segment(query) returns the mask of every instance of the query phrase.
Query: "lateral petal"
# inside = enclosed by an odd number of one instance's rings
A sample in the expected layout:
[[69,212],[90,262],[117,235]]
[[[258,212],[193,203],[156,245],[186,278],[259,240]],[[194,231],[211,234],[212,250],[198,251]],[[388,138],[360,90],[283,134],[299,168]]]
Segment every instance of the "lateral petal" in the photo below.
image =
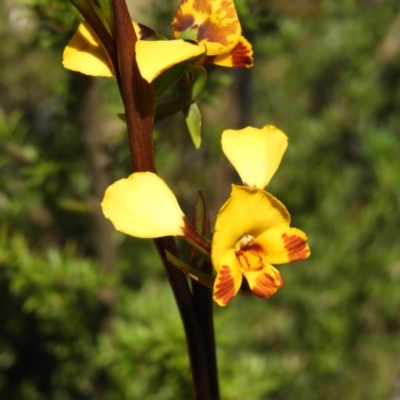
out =
[[126,179],[119,180],[107,188],[101,207],[106,218],[110,219],[116,230],[135,237],[144,238],[155,238],[165,236],[183,236],[185,223],[184,222],[185,217],[179,205],[175,196],[163,180],[153,173],[149,172],[139,172],[131,175]]
[[234,249],[230,249],[224,254],[219,261],[217,274],[214,285],[213,297],[219,306],[226,306],[238,292],[242,282],[242,275],[239,270],[236,259],[236,255]]
[[205,53],[205,47],[182,40],[164,40],[150,41],[140,40],[136,42],[136,54],[138,66],[141,74],[144,79],[150,83],[159,75],[170,67],[199,56]]
[[262,298],[268,298],[274,294],[278,289],[284,287],[284,282],[278,270],[271,265],[266,264],[262,270],[256,271],[242,271],[248,283],[250,288],[255,295]]
[[221,141],[223,151],[238,173],[241,178],[244,185],[252,187],[263,188],[267,185],[278,168],[288,143],[288,139],[284,133],[272,125],[267,125],[260,129],[249,127],[239,130],[227,130],[223,132]]
[[247,187],[232,185],[232,191],[230,196],[226,203],[222,206],[217,216],[213,238],[212,247],[212,261],[214,266],[219,265],[219,261],[223,254],[228,250],[234,248],[237,241],[247,234],[256,238],[268,229],[281,226],[286,227],[290,224],[290,217],[288,212],[285,207],[281,202],[266,191]]
[[172,25],[175,38],[182,37],[195,40],[199,45],[205,43],[207,48],[207,55],[212,56],[227,53],[235,47],[239,40],[241,33],[241,28],[235,8],[233,0],[182,0],[175,14]]
[[299,229],[281,226],[267,230],[255,239],[255,243],[260,245],[263,250],[263,260],[268,263],[275,264],[282,264],[306,259],[310,254],[310,250],[307,241],[307,237],[305,233]]
[[251,45],[242,35],[238,43],[230,52],[216,56],[207,56],[203,62],[205,64],[212,64],[225,67],[236,67],[249,68],[253,66],[253,51]]
[[113,68],[104,49],[101,44],[97,36],[88,23],[85,21],[79,25],[78,29],[64,50],[63,55],[63,66],[67,69],[79,72],[88,75],[110,77],[114,75]]

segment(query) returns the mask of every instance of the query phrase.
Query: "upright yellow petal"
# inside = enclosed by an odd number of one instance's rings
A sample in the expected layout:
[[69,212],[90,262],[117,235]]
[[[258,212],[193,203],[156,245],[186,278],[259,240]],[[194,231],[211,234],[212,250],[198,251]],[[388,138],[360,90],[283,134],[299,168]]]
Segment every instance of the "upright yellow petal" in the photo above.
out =
[[249,68],[253,66],[253,56],[252,58],[253,51],[251,45],[242,35],[237,45],[230,51],[221,55],[215,56],[207,56],[202,63],[207,64],[212,64],[225,67],[234,67]]
[[275,264],[282,264],[306,259],[310,254],[310,250],[307,241],[307,237],[304,232],[296,228],[281,226],[266,231],[255,239],[255,244],[258,244],[263,250],[263,260],[268,263]]
[[227,53],[235,47],[239,40],[241,33],[241,28],[235,8],[234,4],[232,0],[182,0],[177,10],[172,23],[175,38],[182,37],[194,40],[199,44],[205,43],[207,48],[207,55],[212,56]]
[[229,250],[221,257],[214,285],[213,297],[216,302],[221,306],[226,306],[238,292],[241,285],[242,279],[242,275],[239,270],[236,259],[236,255],[234,249]]
[[65,68],[88,75],[110,77],[114,75],[113,68],[104,49],[101,44],[96,34],[92,29],[87,22],[82,22],[79,26],[77,31],[72,38],[65,49],[63,55],[63,64]]
[[267,230],[280,226],[287,227],[290,222],[290,217],[284,205],[278,200],[264,190],[232,185],[232,191],[228,200],[221,208],[217,216],[213,238],[212,247],[212,262],[215,268],[219,265],[221,257],[230,249],[235,248],[235,244],[245,235],[250,235],[255,238]]
[[176,198],[164,181],[155,174],[150,172],[139,172],[131,175],[126,179],[122,179],[116,182],[107,188],[103,201],[101,204],[104,214],[113,224],[117,230],[132,236],[142,238],[154,238],[171,235],[176,236],[183,235],[185,216],[180,208]]
[[139,40],[136,44],[136,52],[138,67],[143,78],[150,83],[159,75],[170,67],[199,56],[205,53],[205,48],[183,40],[169,40],[149,41]]
[[249,127],[239,130],[227,130],[222,133],[222,149],[228,159],[237,171],[244,184],[251,187],[263,188],[267,185],[279,166],[284,153],[287,147],[287,138],[285,134],[274,126],[268,125],[260,129]]

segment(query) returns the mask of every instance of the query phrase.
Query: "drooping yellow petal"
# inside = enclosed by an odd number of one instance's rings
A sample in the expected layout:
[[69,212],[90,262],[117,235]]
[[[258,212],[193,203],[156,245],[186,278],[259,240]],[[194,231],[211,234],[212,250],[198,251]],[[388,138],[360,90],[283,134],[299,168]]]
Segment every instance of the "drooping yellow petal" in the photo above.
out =
[[215,56],[207,56],[203,63],[206,64],[212,64],[225,67],[236,67],[249,68],[253,66],[253,56],[252,58],[253,51],[251,45],[242,35],[237,45],[229,52],[221,55]]
[[241,33],[241,28],[235,8],[232,0],[182,0],[176,12],[172,25],[175,38],[181,37],[194,40],[199,44],[205,43],[207,48],[207,55],[212,56],[226,53],[233,49],[238,43]]
[[205,53],[205,47],[201,46],[182,40],[171,40],[147,41],[139,40],[136,44],[136,53],[138,66],[142,77],[150,83],[159,75],[164,71],[173,66],[201,55]]
[[262,270],[254,271],[244,271],[243,273],[248,283],[250,288],[255,295],[262,298],[268,298],[275,293],[278,289],[283,287],[284,285],[283,279],[280,274],[278,270],[272,266],[267,264],[263,268]]
[[306,243],[307,237],[304,232],[296,228],[293,228],[280,226],[266,231],[256,238],[255,239],[255,243],[263,249],[263,260],[268,263],[275,264],[280,264],[292,262],[305,259],[310,255],[310,250],[308,244]]
[[101,44],[96,34],[92,29],[87,22],[82,22],[79,26],[77,31],[72,38],[65,49],[63,55],[63,64],[65,68],[88,75],[110,77],[114,75],[113,68],[104,49]]
[[279,166],[284,153],[287,147],[287,138],[285,134],[274,126],[268,125],[260,129],[249,127],[239,130],[227,130],[222,133],[222,149],[228,159],[237,171],[244,184],[251,187],[263,188],[267,185]]
[[119,180],[107,188],[101,207],[106,218],[110,219],[117,230],[132,236],[142,238],[155,238],[165,236],[179,236],[184,234],[185,216],[180,208],[176,198],[164,181],[155,174],[150,172],[139,172],[131,175],[126,179]]
[[212,262],[215,268],[220,262],[221,257],[229,250],[235,248],[235,244],[245,235],[250,235],[255,238],[267,230],[282,226],[287,227],[290,222],[290,217],[284,205],[278,200],[266,191],[253,188],[232,185],[232,191],[230,196],[226,203],[222,206],[217,216],[213,238],[212,247]]
[[242,275],[239,270],[236,259],[236,255],[234,249],[230,249],[221,258],[218,267],[217,274],[214,285],[213,297],[216,302],[221,306],[226,306],[232,299],[237,293],[241,285],[242,279]]

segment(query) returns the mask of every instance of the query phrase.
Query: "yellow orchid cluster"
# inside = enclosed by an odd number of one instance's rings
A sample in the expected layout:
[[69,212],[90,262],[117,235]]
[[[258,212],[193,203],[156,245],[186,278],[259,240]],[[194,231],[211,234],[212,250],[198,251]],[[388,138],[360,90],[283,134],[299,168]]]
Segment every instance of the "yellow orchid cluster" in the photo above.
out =
[[[279,271],[272,265],[287,263],[307,258],[310,253],[306,235],[301,230],[290,227],[290,216],[284,205],[264,189],[278,168],[287,146],[287,137],[279,130],[271,125],[260,129],[250,127],[240,130],[225,130],[222,136],[222,150],[242,178],[243,186],[233,185],[230,196],[217,215],[211,244],[198,234],[181,209],[175,196],[164,181],[152,172],[135,172],[126,179],[121,179],[108,187],[101,205],[105,216],[110,220],[118,231],[140,238],[157,238],[167,236],[181,237],[203,252],[211,262],[216,272],[215,277],[209,275],[207,283],[213,286],[213,298],[221,306],[227,305],[239,291],[251,292],[262,298],[268,298],[284,285]],[[137,39],[134,50],[135,57],[142,79],[153,85],[158,96],[162,88],[175,83],[190,71],[202,64],[213,64],[229,67],[250,67],[253,63],[251,46],[241,34],[241,26],[232,0],[182,0],[172,22],[174,40],[167,40],[148,27],[132,22]],[[64,51],[63,63],[66,68],[93,76],[118,76],[119,58],[109,56],[116,53],[113,45],[104,46],[110,32],[103,31],[103,42],[88,22],[83,22]],[[200,271],[170,258],[171,263],[196,279],[200,279]],[[175,76],[166,78],[168,85],[155,85],[158,79],[183,66]],[[179,109],[193,103],[193,97],[190,101]],[[130,29],[130,17],[126,23]]]
[[[241,26],[232,0],[182,0],[175,14],[172,25],[174,39],[168,40],[158,34],[152,29],[136,22],[132,22],[137,40],[134,45],[135,59],[142,78],[153,86],[158,102],[153,121],[158,122],[182,110],[184,114],[186,124],[196,149],[201,145],[201,118],[200,113],[194,101],[201,92],[206,82],[207,74],[202,65],[211,64],[227,67],[239,67],[248,68],[253,65],[252,48],[250,44],[241,34]],[[102,32],[103,42],[88,21],[83,21],[63,52],[63,64],[65,68],[88,75],[110,77],[119,74],[120,61],[113,42],[113,30],[109,23]],[[174,86],[176,94],[161,101],[160,96]],[[94,2],[94,0],[70,0],[81,2]],[[112,0],[100,0],[108,3]],[[108,41],[108,49],[104,42]]]
[[[263,298],[268,298],[283,286],[283,280],[278,270],[271,265],[291,262],[307,258],[310,253],[306,236],[301,230],[290,227],[290,216],[284,205],[264,189],[277,169],[287,146],[287,137],[279,130],[272,126],[266,126],[261,129],[249,127],[242,130],[225,130],[222,136],[222,149],[242,179],[243,186],[232,185],[232,191],[229,198],[221,208],[216,219],[210,255],[216,273],[213,296],[215,301],[222,306],[227,305],[240,289],[244,276],[253,294]],[[154,238],[166,236],[178,236],[192,242],[194,230],[179,205],[175,196],[164,181],[152,172],[139,172],[116,182],[108,188],[101,206],[106,217],[111,220],[117,230],[132,236],[143,238]]]
[[[251,44],[241,35],[241,28],[233,1],[186,0],[182,0],[177,10],[172,24],[174,40],[167,40],[159,35],[152,29],[136,22],[132,22],[138,40],[135,47],[136,57],[141,75],[150,83],[163,72],[178,64],[189,61],[198,64],[213,64],[228,67],[251,67],[253,64]],[[87,22],[82,22],[79,26],[77,31],[63,52],[63,64],[65,68],[89,75],[111,77],[116,73],[97,35]]]

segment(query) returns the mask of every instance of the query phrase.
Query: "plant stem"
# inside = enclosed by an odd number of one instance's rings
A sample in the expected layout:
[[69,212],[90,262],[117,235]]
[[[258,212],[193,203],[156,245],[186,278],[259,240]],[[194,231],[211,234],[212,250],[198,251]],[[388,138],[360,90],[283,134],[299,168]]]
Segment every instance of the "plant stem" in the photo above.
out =
[[[120,89],[124,105],[133,171],[155,171],[155,167],[152,134],[152,130],[156,99],[153,87],[144,80],[140,75],[135,56],[135,44],[137,39],[134,32],[125,0],[113,0],[115,23],[115,38],[117,47]],[[207,354],[200,324],[186,277],[166,259],[165,249],[178,256],[175,240],[170,237],[155,239],[156,247],[162,260],[178,306],[185,330],[192,373],[194,398],[198,400],[215,399],[212,395],[208,369]]]

